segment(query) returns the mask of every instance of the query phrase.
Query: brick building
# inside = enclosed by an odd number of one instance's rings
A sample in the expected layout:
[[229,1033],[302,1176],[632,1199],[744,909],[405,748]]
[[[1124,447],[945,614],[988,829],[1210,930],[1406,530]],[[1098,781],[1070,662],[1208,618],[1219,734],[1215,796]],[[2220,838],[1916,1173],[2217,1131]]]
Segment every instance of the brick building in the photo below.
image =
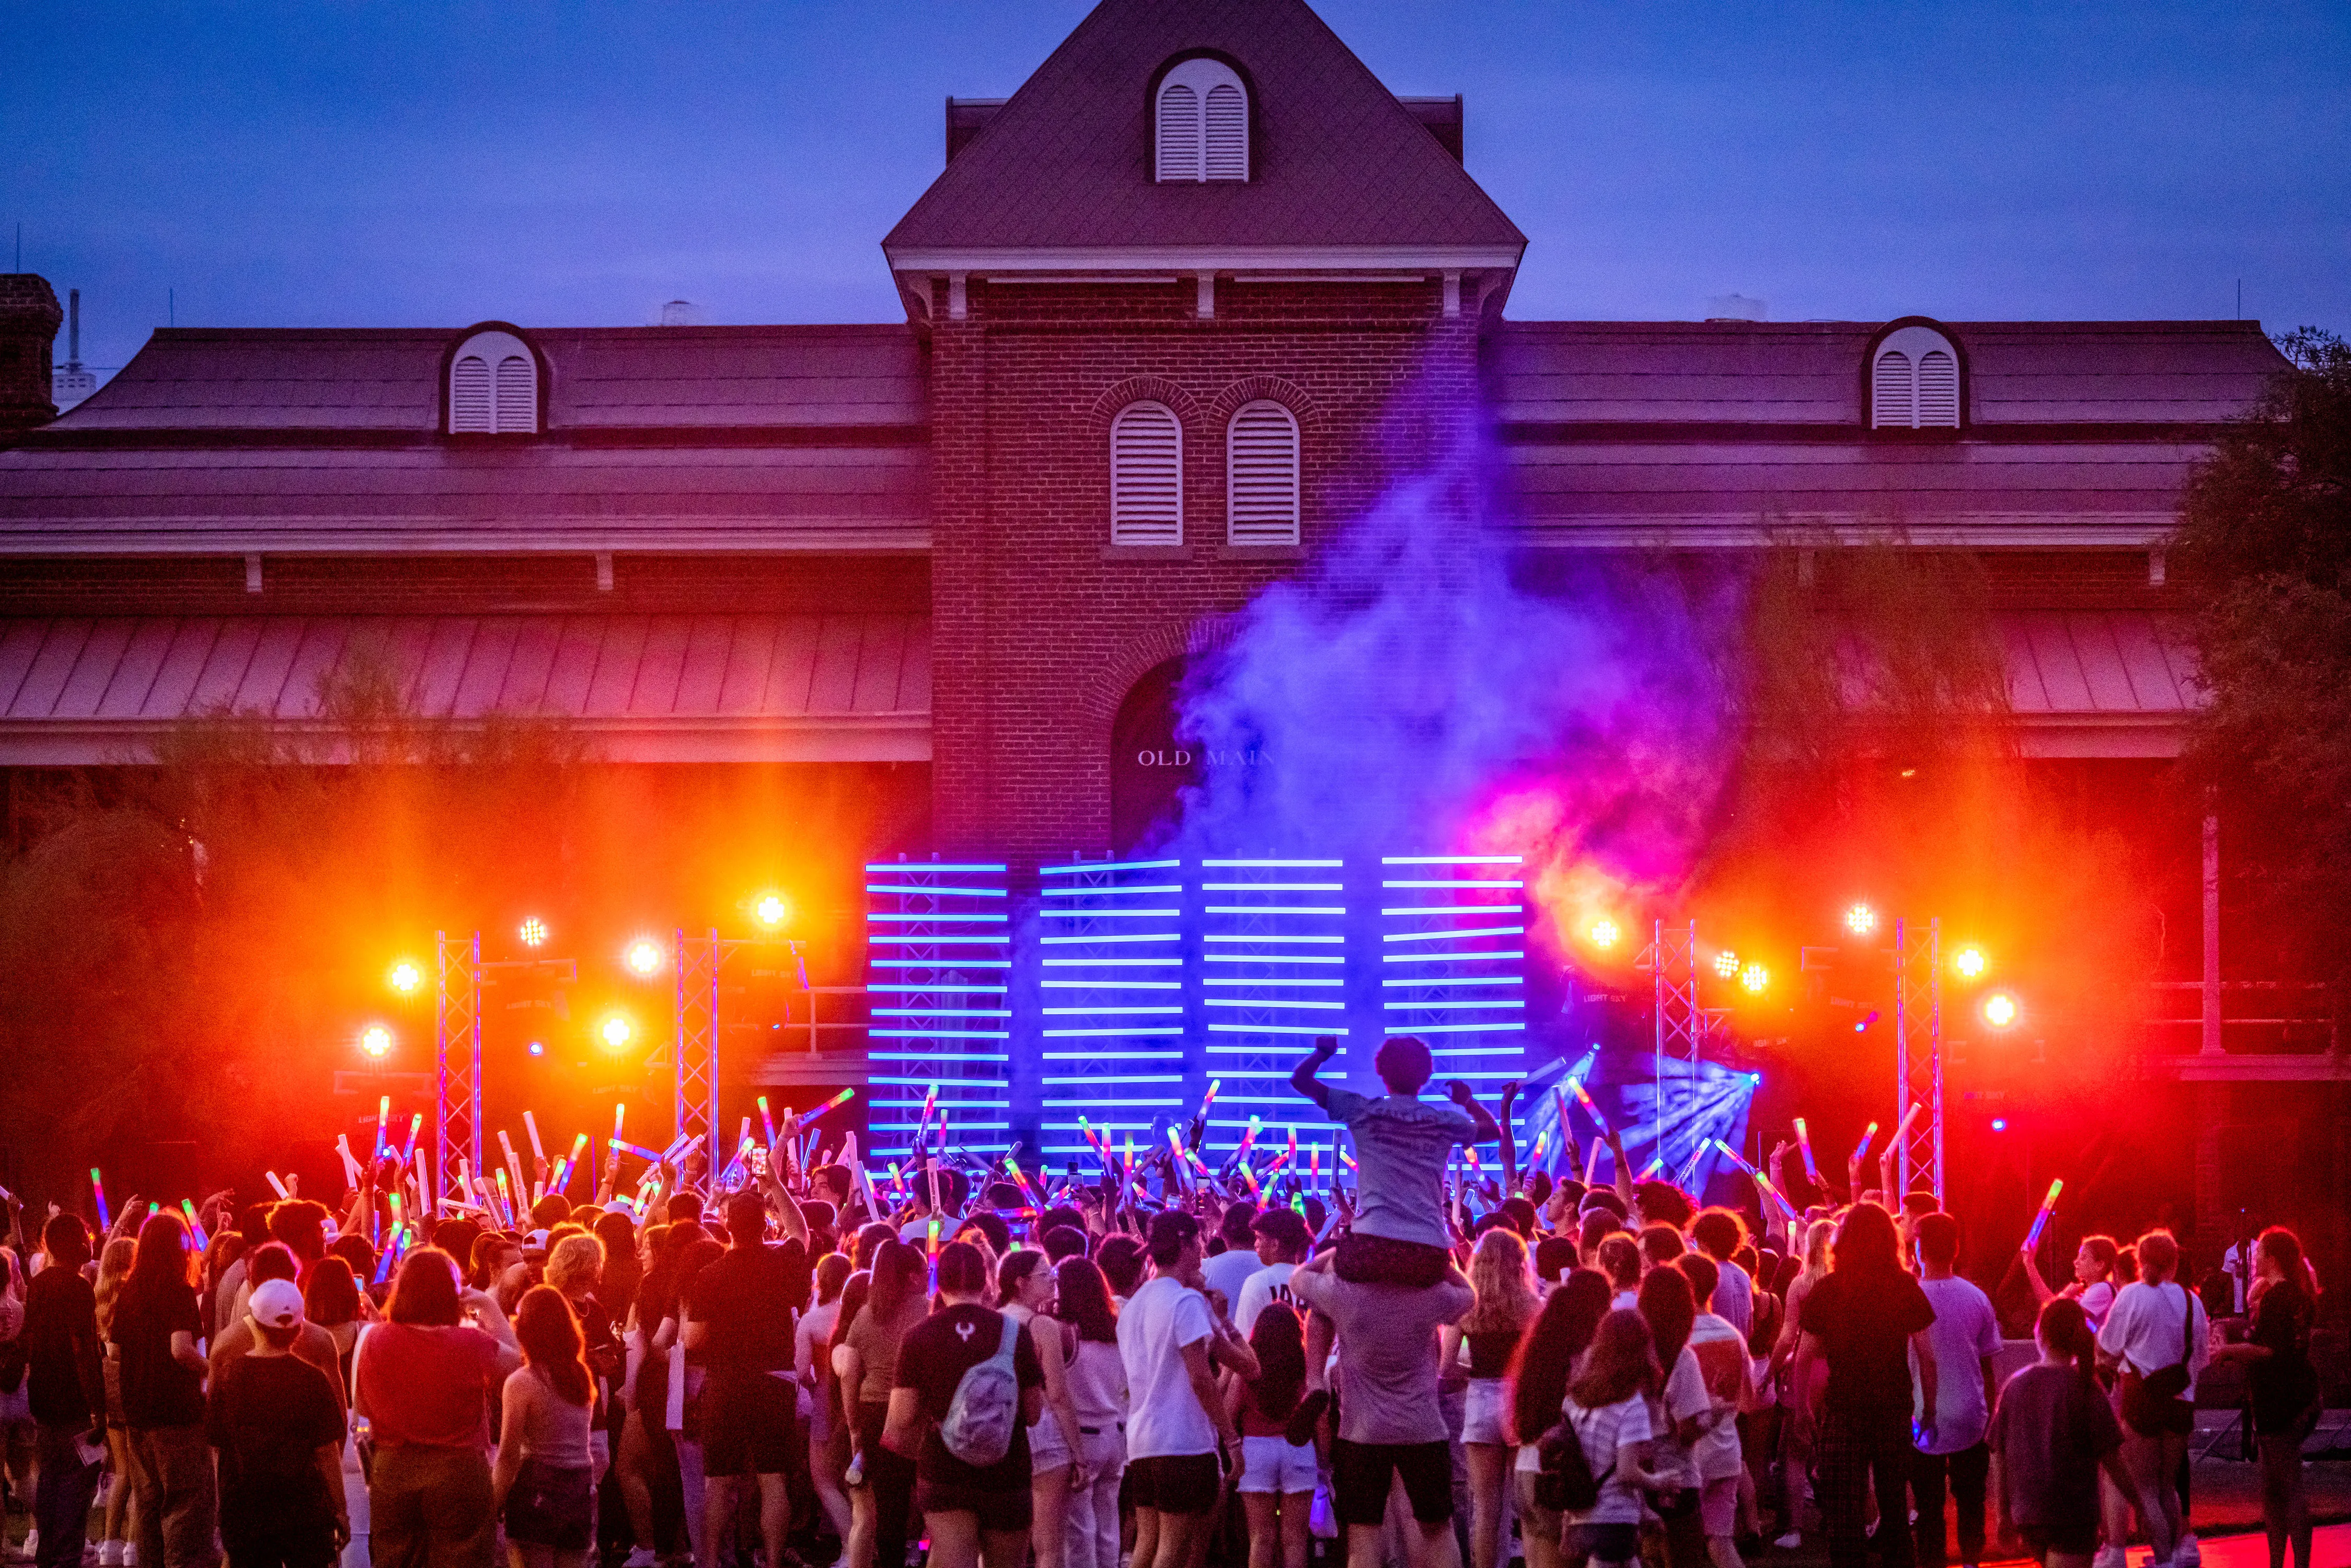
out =
[[[571,721],[614,762],[668,768],[916,768],[929,816],[867,850],[995,851],[1018,865],[1130,844],[1170,800],[1168,696],[1176,670],[1263,587],[1298,573],[1385,488],[1477,428],[1498,443],[1520,552],[1754,551],[1794,526],[1826,539],[1901,525],[1914,541],[1980,555],[1993,590],[2023,748],[2034,758],[2160,761],[2176,754],[2191,696],[2160,551],[2184,476],[2219,424],[2244,412],[2283,362],[2253,322],[1522,322],[1506,309],[1527,239],[1470,176],[1462,100],[1396,98],[1298,0],[1104,0],[1008,99],[947,101],[945,169],[882,243],[906,320],[872,326],[161,330],[107,386],[60,419],[45,403],[57,303],[39,278],[0,278],[0,765],[11,778],[128,761],[173,721],[223,705],[300,719],[323,673],[369,640],[396,650],[427,713],[547,712]],[[2341,1060],[2223,1051],[2217,954],[2206,951],[2202,1050],[2166,1071],[2210,1082],[2341,1076]]]

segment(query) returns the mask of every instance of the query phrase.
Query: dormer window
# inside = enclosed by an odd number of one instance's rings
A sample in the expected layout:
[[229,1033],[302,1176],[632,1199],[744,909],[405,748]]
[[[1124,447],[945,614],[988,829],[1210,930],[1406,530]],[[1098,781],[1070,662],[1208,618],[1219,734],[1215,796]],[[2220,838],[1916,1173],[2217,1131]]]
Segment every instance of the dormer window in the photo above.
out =
[[1158,183],[1196,183],[1249,180],[1249,118],[1246,90],[1233,68],[1213,58],[1196,57],[1177,63],[1160,81],[1155,106],[1155,171]]
[[1878,344],[1871,363],[1871,425],[1879,429],[1957,429],[1960,423],[1959,365],[1956,347],[1942,332],[1927,326],[1906,326],[1890,333]]
[[452,434],[536,434],[539,429],[538,362],[529,346],[510,331],[491,329],[475,332],[460,346],[450,363],[448,392],[448,431]]

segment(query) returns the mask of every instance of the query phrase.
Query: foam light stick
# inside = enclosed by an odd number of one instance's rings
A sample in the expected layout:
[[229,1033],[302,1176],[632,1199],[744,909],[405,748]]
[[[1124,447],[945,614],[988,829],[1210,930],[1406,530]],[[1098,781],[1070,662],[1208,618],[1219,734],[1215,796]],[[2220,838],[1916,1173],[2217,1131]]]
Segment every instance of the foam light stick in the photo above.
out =
[[208,1250],[209,1239],[197,1216],[196,1210],[191,1199],[182,1198],[180,1207],[199,1252]]
[[616,1137],[609,1141],[609,1147],[638,1156],[657,1166],[666,1157],[664,1154]]
[[1898,1151],[1913,1123],[1925,1109],[1923,1102],[1913,1101],[1897,1125],[1888,1146],[1887,1154]]
[[381,1155],[385,1145],[385,1130],[390,1110],[390,1095],[380,1096],[374,1140],[374,1153]]
[[2022,1249],[2027,1253],[2035,1249],[2053,1214],[2063,1187],[2063,1181],[2060,1177],[2053,1182],[2034,1218]]
[[1813,1148],[1805,1119],[1799,1115],[1794,1120],[1794,1126],[1807,1176],[1816,1188],[1823,1186]]
[[917,1151],[922,1149],[926,1140],[938,1093],[938,1083],[933,1082],[927,1088],[920,1114],[917,1132],[914,1145]]
[[1602,1145],[1596,1140],[1587,1148],[1582,1181],[1588,1188],[1594,1184]]
[[616,1103],[612,1137],[617,1140],[624,1137],[625,1103]]
[[413,1113],[411,1124],[402,1153],[402,1161],[406,1163],[413,1159],[418,1149],[419,1137],[423,1119],[421,1113]]
[[337,1149],[345,1171],[347,1186],[355,1188],[360,1185],[360,1172],[358,1163],[350,1150],[347,1134],[339,1134],[337,1141]]
[[541,1165],[547,1164],[543,1146],[533,1113],[526,1109],[523,1113],[528,1137],[536,1160]]
[[1864,1158],[1880,1127],[1880,1124],[1873,1119],[1867,1125],[1864,1134],[1852,1157],[1852,1162],[1857,1164]]
[[420,1203],[424,1201],[430,1191],[431,1185],[429,1180],[427,1157],[424,1149],[418,1148],[413,1151],[413,1161],[417,1175],[417,1193]]
[[1664,1169],[1664,1160],[1662,1155],[1654,1158],[1649,1166],[1643,1170],[1637,1179],[1646,1181],[1657,1176]]
[[1245,1164],[1251,1146],[1261,1130],[1259,1116],[1252,1114],[1246,1131],[1234,1157]]
[[[852,1087],[846,1088],[803,1116],[798,1117],[797,1125],[805,1127],[833,1110],[849,1103],[854,1097],[855,1090]],[[941,1117],[941,1137],[944,1144],[945,1131],[945,1118]]]
[[516,1214],[514,1195],[508,1186],[508,1171],[501,1167],[496,1173],[496,1184],[498,1189],[501,1204],[507,1217],[507,1226],[512,1227]]
[[289,1198],[291,1195],[281,1178],[273,1171],[266,1171],[265,1176],[277,1197],[282,1200]]

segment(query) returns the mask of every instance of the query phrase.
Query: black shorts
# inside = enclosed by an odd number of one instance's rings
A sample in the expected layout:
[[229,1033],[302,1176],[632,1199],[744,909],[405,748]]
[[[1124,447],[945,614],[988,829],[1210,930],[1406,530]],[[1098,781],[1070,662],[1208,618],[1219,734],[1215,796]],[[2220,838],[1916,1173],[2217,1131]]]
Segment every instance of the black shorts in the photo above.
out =
[[1567,1553],[1602,1563],[1629,1563],[1639,1560],[1639,1526],[1622,1522],[1598,1522],[1568,1526],[1562,1541]]
[[1336,1514],[1341,1524],[1375,1526],[1383,1523],[1393,1475],[1401,1474],[1415,1519],[1425,1525],[1445,1522],[1453,1517],[1452,1466],[1449,1444],[1444,1440],[1410,1444],[1367,1444],[1338,1439],[1332,1448],[1332,1480]]
[[975,1513],[981,1531],[1004,1532],[1030,1530],[1033,1513],[1033,1492],[1029,1486],[990,1490],[951,1482],[938,1482],[918,1477],[914,1490],[914,1506],[926,1515],[952,1511]]
[[1453,1255],[1445,1248],[1350,1232],[1339,1240],[1332,1267],[1340,1279],[1354,1283],[1385,1283],[1409,1288],[1426,1288],[1441,1281]]
[[1221,1469],[1217,1455],[1210,1454],[1153,1457],[1130,1460],[1125,1474],[1134,1507],[1176,1515],[1206,1515],[1215,1511],[1220,1493]]
[[791,1433],[797,1418],[797,1385],[782,1378],[763,1374],[733,1374],[712,1376],[700,1396],[705,1473],[713,1478],[787,1474],[791,1468]]

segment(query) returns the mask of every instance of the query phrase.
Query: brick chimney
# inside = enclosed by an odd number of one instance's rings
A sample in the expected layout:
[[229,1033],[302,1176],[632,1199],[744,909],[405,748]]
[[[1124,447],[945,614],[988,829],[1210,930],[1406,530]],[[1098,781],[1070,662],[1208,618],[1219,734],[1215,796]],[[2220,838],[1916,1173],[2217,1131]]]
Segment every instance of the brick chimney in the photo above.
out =
[[51,384],[54,340],[64,316],[49,282],[37,274],[0,274],[0,436],[44,424],[56,417]]

